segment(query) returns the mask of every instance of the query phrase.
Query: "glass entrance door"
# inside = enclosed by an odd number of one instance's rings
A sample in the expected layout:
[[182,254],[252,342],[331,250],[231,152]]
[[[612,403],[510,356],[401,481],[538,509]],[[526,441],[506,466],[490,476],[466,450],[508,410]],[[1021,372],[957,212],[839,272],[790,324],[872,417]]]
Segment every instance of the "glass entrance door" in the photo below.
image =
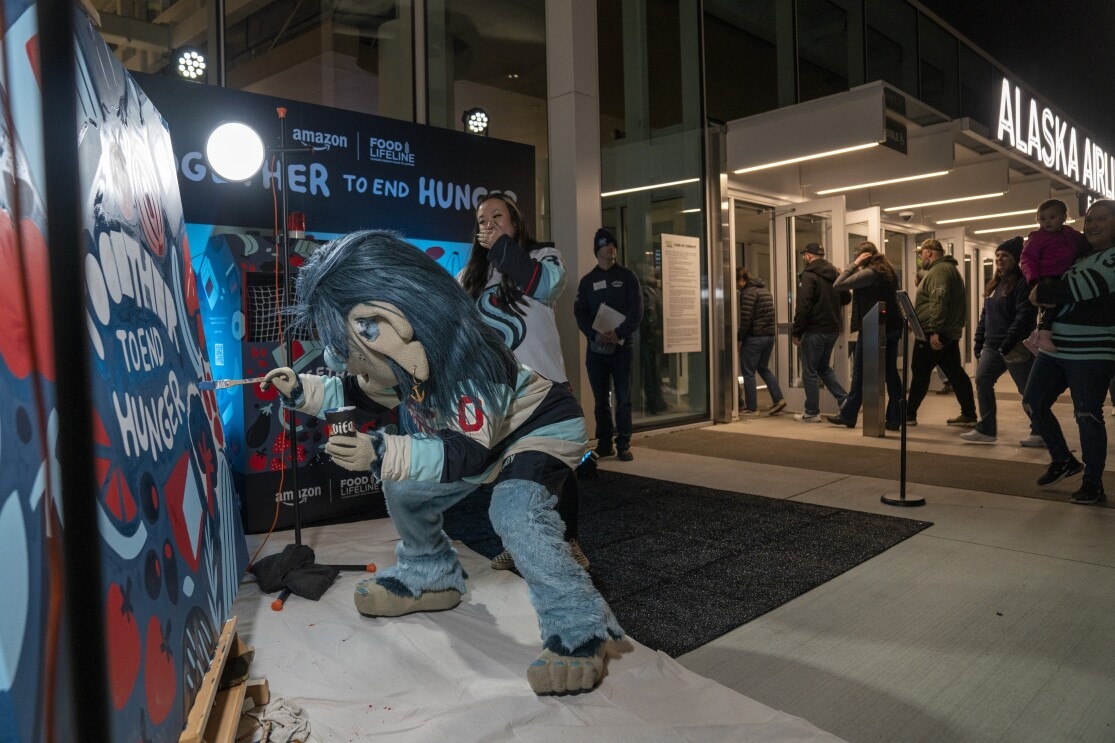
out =
[[[844,196],[837,196],[775,208],[773,254],[775,262],[771,288],[775,301],[776,318],[778,325],[776,348],[778,363],[776,371],[790,410],[801,411],[804,407],[800,354],[791,337],[792,324],[797,300],[798,276],[806,266],[800,252],[809,242],[818,242],[825,248],[827,260],[839,269],[849,261]],[[848,338],[842,333],[834,349],[831,362],[839,380],[846,389],[849,379]],[[832,396],[821,391],[821,413],[836,413],[836,404]]]
[[966,318],[964,335],[960,343],[960,351],[961,359],[968,374],[974,376],[976,361],[973,350],[973,340],[982,304],[982,259],[979,246],[966,239],[964,228],[940,230],[936,235],[947,253],[955,257],[965,287],[966,309]]

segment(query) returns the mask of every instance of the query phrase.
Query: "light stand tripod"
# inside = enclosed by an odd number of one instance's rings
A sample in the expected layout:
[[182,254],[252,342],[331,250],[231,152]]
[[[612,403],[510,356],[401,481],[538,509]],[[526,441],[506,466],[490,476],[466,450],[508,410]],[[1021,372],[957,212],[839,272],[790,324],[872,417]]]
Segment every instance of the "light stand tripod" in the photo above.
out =
[[[277,299],[277,312],[280,324],[285,307],[283,301],[292,291],[292,284],[290,256],[290,235],[287,190],[287,176],[286,157],[288,152],[313,152],[317,148],[306,146],[289,148],[285,146],[285,124],[287,111],[286,107],[277,107],[280,137],[278,146],[267,150],[278,154],[281,191],[281,221],[278,227],[280,232],[274,236],[281,254],[283,287]],[[287,411],[286,435],[290,453],[292,488],[293,492],[294,548],[302,547],[301,526],[301,495],[299,485],[297,426],[294,410]],[[375,564],[337,564],[319,566],[326,569],[315,571],[326,578],[331,571],[374,572]],[[285,365],[294,368],[293,336],[288,332],[283,334],[283,350]],[[281,611],[292,590],[285,586],[271,606],[274,610]],[[332,578],[328,578],[329,584],[337,576],[333,573]],[[297,569],[304,569],[308,566],[304,563]]]
[[[897,498],[885,495],[881,497],[881,502],[889,505],[913,507],[926,505],[923,497],[907,498],[906,489],[907,455],[907,439],[908,357],[909,333],[903,333],[902,352],[903,363],[902,382],[903,392],[899,407],[900,419],[900,463],[899,494]],[[915,338],[924,342],[926,338],[908,295],[905,291],[897,292],[898,305]]]

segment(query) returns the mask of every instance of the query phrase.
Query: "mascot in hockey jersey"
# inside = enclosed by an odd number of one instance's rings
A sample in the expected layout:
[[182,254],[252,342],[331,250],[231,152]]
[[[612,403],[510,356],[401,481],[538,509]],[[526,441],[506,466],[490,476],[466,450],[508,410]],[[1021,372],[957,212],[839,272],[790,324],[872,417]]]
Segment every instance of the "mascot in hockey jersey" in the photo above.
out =
[[[466,576],[443,528],[443,512],[482,484],[493,483],[490,520],[527,584],[540,626],[543,651],[527,668],[528,683],[539,695],[592,690],[601,680],[605,642],[623,634],[610,608],[573,557],[563,537],[563,525],[553,506],[557,494],[588,448],[582,410],[570,392],[518,364],[497,334],[482,322],[474,302],[436,262],[391,232],[367,231],[346,235],[318,249],[301,269],[297,284],[296,324],[315,326],[330,368],[357,376],[361,389],[399,405],[400,435],[379,431],[330,438],[326,450],[341,467],[380,478],[388,509],[401,539],[396,548],[397,563],[358,585],[354,598],[357,610],[366,616],[385,617],[455,608],[466,589]],[[286,406],[314,415],[345,404],[341,377],[300,375],[287,367],[271,370],[263,384],[276,386]]]

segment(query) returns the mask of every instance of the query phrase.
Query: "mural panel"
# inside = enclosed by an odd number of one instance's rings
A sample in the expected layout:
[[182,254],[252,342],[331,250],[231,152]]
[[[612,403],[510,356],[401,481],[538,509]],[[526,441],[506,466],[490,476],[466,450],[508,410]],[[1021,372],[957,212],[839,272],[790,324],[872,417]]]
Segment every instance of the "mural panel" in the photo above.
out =
[[[177,741],[247,562],[237,497],[214,393],[200,391],[197,384],[211,375],[169,133],[162,117],[111,53],[83,14],[77,12],[75,33],[79,120],[75,123],[83,201],[85,296],[54,299],[82,302],[86,312],[92,388],[98,519],[101,541],[100,559],[108,667],[99,671],[107,682],[112,741]],[[6,609],[0,613],[0,740],[39,741],[66,714],[65,646],[59,595],[62,578],[60,560],[65,520],[57,505],[57,461],[47,259],[41,191],[46,183],[42,160],[34,5],[5,2],[5,102],[9,107],[0,126],[0,302],[5,322],[0,329],[0,548],[6,562],[1,583]]]

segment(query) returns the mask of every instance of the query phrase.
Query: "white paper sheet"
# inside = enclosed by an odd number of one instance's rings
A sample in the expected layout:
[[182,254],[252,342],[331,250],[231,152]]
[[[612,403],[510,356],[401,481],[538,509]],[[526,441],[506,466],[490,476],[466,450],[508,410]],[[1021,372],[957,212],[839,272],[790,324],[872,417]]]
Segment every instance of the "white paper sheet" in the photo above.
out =
[[[798,717],[783,714],[686,670],[667,655],[650,650],[630,638],[609,645],[606,677],[597,690],[577,696],[537,697],[526,682],[526,668],[542,648],[537,623],[522,579],[509,572],[491,570],[488,560],[457,543],[469,580],[469,591],[456,609],[389,619],[371,619],[357,614],[352,601],[353,588],[367,574],[343,573],[318,603],[292,596],[280,613],[270,609],[275,596],[262,594],[252,577],[244,582],[234,605],[240,637],[256,649],[250,677],[267,679],[273,696],[284,696],[307,710],[312,726],[312,740],[322,743],[362,741],[486,741],[575,743],[592,742],[838,741]],[[391,565],[397,537],[388,519],[302,529],[303,542],[314,549],[319,563]],[[273,535],[260,556],[278,552],[294,538],[290,531]],[[262,536],[249,536],[249,554],[253,554]]]

